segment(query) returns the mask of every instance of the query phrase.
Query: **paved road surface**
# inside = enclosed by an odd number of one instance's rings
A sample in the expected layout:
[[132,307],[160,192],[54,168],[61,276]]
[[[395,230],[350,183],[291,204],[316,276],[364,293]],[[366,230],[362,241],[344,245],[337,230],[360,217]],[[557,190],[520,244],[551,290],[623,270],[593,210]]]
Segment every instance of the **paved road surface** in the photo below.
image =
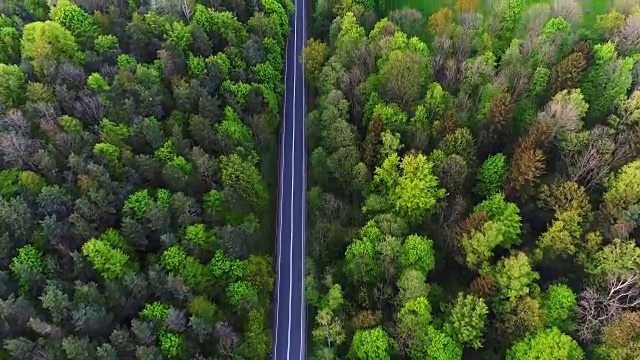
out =
[[306,43],[306,8],[305,0],[292,0],[295,5],[295,12],[291,19],[291,34],[287,42],[285,58],[285,96],[281,129],[281,137],[278,206],[277,255],[277,270],[273,360],[306,360],[306,302],[304,293],[306,210],[306,192],[305,87],[303,70],[299,60],[302,49]]

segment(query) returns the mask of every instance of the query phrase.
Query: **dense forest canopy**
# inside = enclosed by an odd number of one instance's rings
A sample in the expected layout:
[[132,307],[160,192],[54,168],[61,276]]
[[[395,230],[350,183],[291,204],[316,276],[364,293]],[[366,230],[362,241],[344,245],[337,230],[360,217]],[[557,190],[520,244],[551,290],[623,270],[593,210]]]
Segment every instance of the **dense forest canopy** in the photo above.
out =
[[445,3],[429,15],[405,7],[376,18],[381,2],[366,0],[317,0],[313,9],[312,36],[302,55],[313,104],[307,118],[309,151],[309,263],[306,284],[313,323],[309,358],[317,360],[342,359],[537,359],[556,360],[599,359],[636,360],[640,353],[640,6],[635,0],[612,1],[600,15],[592,12],[606,1],[459,0]]
[[271,348],[270,303],[275,275],[273,262],[274,202],[278,126],[283,92],[284,45],[289,32],[288,19],[294,8],[289,0],[234,1],[158,0],[0,0],[0,273],[0,359],[267,359]]

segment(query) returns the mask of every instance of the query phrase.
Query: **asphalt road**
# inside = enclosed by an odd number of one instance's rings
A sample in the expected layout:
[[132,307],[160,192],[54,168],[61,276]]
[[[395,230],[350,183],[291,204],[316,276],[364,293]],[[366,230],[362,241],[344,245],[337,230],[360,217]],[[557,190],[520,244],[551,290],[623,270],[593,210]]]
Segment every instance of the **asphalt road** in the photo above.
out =
[[302,49],[306,44],[306,0],[294,0],[295,11],[290,20],[291,34],[286,45],[285,62],[285,96],[281,129],[278,204],[277,253],[277,268],[273,360],[306,360],[306,302],[304,293],[306,222],[306,157],[305,124],[306,107],[305,100],[305,83],[302,65],[299,61]]

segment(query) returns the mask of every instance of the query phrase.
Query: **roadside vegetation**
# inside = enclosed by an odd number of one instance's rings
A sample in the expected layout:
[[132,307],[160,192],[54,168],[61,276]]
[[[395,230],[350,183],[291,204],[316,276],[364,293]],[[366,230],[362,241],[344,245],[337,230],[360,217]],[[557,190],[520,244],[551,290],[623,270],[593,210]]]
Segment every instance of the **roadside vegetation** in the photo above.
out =
[[155,359],[268,359],[271,348],[270,302],[275,280],[273,259],[275,173],[278,148],[278,128],[283,91],[284,45],[289,32],[288,18],[294,9],[290,1],[100,0],[0,0],[0,343],[0,359],[150,360]]
[[379,3],[369,0],[318,0],[314,9],[312,35],[302,56],[313,99],[307,121],[309,150],[309,264],[306,284],[312,322],[310,352],[311,359],[447,359],[590,359],[633,360],[640,354],[640,66],[640,8],[635,1],[587,2],[572,0],[532,3],[521,0],[493,1],[490,8],[475,0],[459,0],[425,13],[409,7],[396,9],[377,17]]

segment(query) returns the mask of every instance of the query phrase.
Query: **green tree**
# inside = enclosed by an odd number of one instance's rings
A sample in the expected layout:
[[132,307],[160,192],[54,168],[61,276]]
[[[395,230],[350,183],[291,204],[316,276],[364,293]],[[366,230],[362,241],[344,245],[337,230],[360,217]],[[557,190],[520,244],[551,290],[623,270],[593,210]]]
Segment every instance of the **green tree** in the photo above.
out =
[[47,62],[62,62],[67,61],[78,64],[82,62],[84,57],[79,48],[72,33],[59,24],[51,21],[44,22],[35,22],[25,25],[21,45],[22,55],[24,59],[30,60],[33,67],[36,73],[41,76],[44,72],[44,67]]
[[474,349],[478,349],[482,347],[484,330],[489,310],[483,299],[472,295],[460,293],[451,306],[444,324],[443,329],[448,335],[462,344],[468,345]]
[[502,230],[502,234],[504,241],[503,245],[508,248],[512,245],[518,245],[521,241],[520,237],[521,231],[521,222],[520,211],[517,205],[513,203],[505,201],[505,196],[501,193],[496,193],[474,207],[474,212],[483,212],[488,215],[489,220],[501,224],[503,228]]
[[515,244],[520,244],[521,223],[521,219],[517,205],[506,201],[502,193],[496,193],[476,206],[472,215],[473,218],[482,219],[478,224],[470,228],[470,231],[463,231],[460,239],[466,262],[471,269],[479,270],[488,266],[490,261],[494,254],[494,250],[499,246],[503,248],[510,248]]
[[506,156],[501,153],[490,156],[485,160],[478,171],[477,180],[476,191],[480,194],[488,197],[500,192],[506,178],[508,167]]
[[421,331],[411,345],[409,352],[411,359],[419,360],[420,359],[449,360],[460,360],[462,357],[462,346],[443,332],[438,330],[432,326],[427,326],[425,330]]
[[533,254],[537,258],[548,258],[553,259],[557,257],[566,257],[575,254],[580,244],[582,231],[581,224],[581,219],[577,211],[566,211],[557,213],[551,225],[540,237],[536,243],[538,247]]
[[[399,216],[403,216],[412,222],[420,222],[432,212],[437,202],[445,196],[445,190],[439,187],[439,180],[432,174],[433,163],[429,162],[425,156],[421,154],[415,155],[409,154],[404,157],[401,162],[396,154],[392,154],[383,162],[382,166],[376,169],[373,183],[373,187],[387,197],[389,203]],[[367,204],[365,204],[365,213],[367,210]]]
[[259,300],[259,296],[258,291],[250,282],[246,281],[239,281],[230,284],[226,289],[226,293],[227,299],[232,306],[239,312],[248,308],[250,308],[257,304]]
[[300,59],[304,67],[305,74],[312,84],[317,83],[323,65],[327,57],[327,46],[324,42],[312,38],[308,40],[307,45],[303,50]]
[[416,235],[409,235],[403,244],[399,259],[399,264],[401,271],[411,268],[419,270],[426,275],[435,267],[435,256],[433,248],[433,242],[428,238]]
[[400,310],[397,317],[397,328],[399,345],[403,347],[411,345],[415,340],[427,327],[431,323],[432,319],[431,313],[432,309],[428,300],[424,296],[420,296],[407,300]]
[[274,289],[275,276],[273,266],[273,261],[271,257],[262,255],[262,256],[252,254],[245,260],[244,273],[245,278],[258,288],[261,293],[272,293]]
[[602,278],[615,275],[625,275],[637,270],[640,266],[640,247],[636,246],[635,241],[627,240],[614,239],[611,243],[606,245],[594,254],[593,258],[587,262],[585,269],[589,274],[597,278]]
[[357,330],[354,335],[348,355],[348,359],[359,360],[386,360],[391,359],[391,344],[392,340],[386,332],[380,326],[375,328],[366,330]]
[[82,43],[86,45],[93,44],[94,40],[97,36],[99,31],[94,19],[91,15],[83,10],[79,7],[67,1],[60,1],[57,6],[53,7],[50,14],[51,19],[65,28],[70,31],[73,36]]
[[496,305],[498,310],[502,312],[511,310],[519,297],[530,293],[532,287],[539,276],[531,267],[531,263],[525,253],[519,251],[509,256],[500,260],[493,270],[493,275],[496,281],[498,288],[498,293],[496,299]]
[[312,335],[315,342],[324,344],[329,348],[340,346],[346,339],[345,331],[343,322],[328,306],[318,311],[315,318],[315,324]]
[[20,287],[25,290],[29,284],[29,274],[42,274],[45,269],[45,262],[43,253],[32,245],[26,245],[18,249],[18,254],[12,259],[9,268],[16,278]]
[[356,18],[353,13],[348,12],[342,16],[340,31],[337,37],[335,45],[335,53],[337,57],[345,62],[349,60],[353,53],[353,49],[357,48],[358,44],[365,40],[366,35],[364,28],[359,25]]
[[23,104],[26,90],[26,81],[25,76],[21,70],[17,65],[8,65],[0,63],[0,105],[3,105],[7,109],[15,108]]
[[0,171],[0,194],[3,198],[7,199],[13,197],[19,189],[19,184],[20,170],[16,168],[11,168]]
[[222,185],[226,188],[230,188],[236,190],[244,198],[260,208],[265,205],[267,198],[267,191],[261,175],[255,165],[256,161],[252,159],[242,159],[238,153],[220,156],[219,160]]
[[238,280],[245,274],[245,263],[237,259],[232,258],[228,256],[221,250],[217,250],[207,266],[215,278],[221,280],[225,280],[231,282]]
[[192,18],[191,21],[199,26],[208,33],[212,33],[225,39],[233,44],[241,44],[247,41],[247,33],[245,28],[233,13],[227,11],[223,12],[219,12],[212,8],[208,8],[200,4],[197,5]]
[[534,335],[523,339],[515,343],[507,352],[506,360],[527,360],[529,359],[554,360],[558,359],[563,360],[579,360],[584,358],[584,353],[576,341],[556,328],[552,327],[541,330]]
[[199,295],[190,299],[187,308],[190,314],[197,316],[208,321],[214,321],[216,316],[218,312],[218,309],[216,305],[204,296]]
[[589,118],[597,118],[605,115],[613,110],[613,105],[618,98],[625,95],[631,86],[632,78],[631,72],[635,61],[631,57],[619,58],[614,45],[611,41],[606,43],[594,45],[593,49],[595,61],[594,65],[590,66],[583,80],[581,87],[583,93],[589,105]]
[[162,324],[167,318],[169,314],[171,307],[167,304],[163,302],[155,301],[156,302],[144,304],[146,305],[140,312],[140,317],[144,319],[157,321]]
[[440,141],[438,148],[443,151],[445,155],[457,155],[463,158],[467,164],[475,164],[476,160],[476,150],[474,138],[469,128],[457,128],[454,132],[447,135]]
[[177,21],[171,23],[168,27],[165,37],[167,41],[178,49],[185,51],[189,48],[193,41],[192,36],[192,29],[191,25],[186,25],[181,21]]
[[185,229],[184,240],[188,242],[196,245],[203,248],[207,249],[212,248],[215,243],[215,234],[208,230],[204,224],[200,223],[190,225]]
[[[611,175],[606,184],[607,190],[603,197],[604,202],[612,202],[625,200],[632,203],[634,203],[640,199],[640,180],[638,176],[640,173],[640,160],[636,160],[623,166],[617,173]],[[626,200],[631,196],[631,199]]]
[[7,64],[15,64],[19,62],[20,56],[20,34],[17,29],[11,26],[1,27],[0,25],[0,63]]
[[253,146],[253,136],[250,128],[243,123],[238,115],[231,107],[227,106],[224,111],[223,117],[221,122],[215,125],[216,131],[221,137],[231,140],[234,146],[243,146],[250,150]]
[[114,248],[103,241],[95,239],[91,239],[82,246],[82,252],[89,260],[97,271],[107,280],[118,280],[122,278],[131,271],[133,270],[129,257],[120,250]]
[[125,200],[123,208],[123,212],[133,214],[137,218],[142,218],[147,211],[151,205],[152,201],[153,201],[147,189],[141,189],[132,194]]
[[252,359],[259,360],[268,358],[272,345],[271,335],[269,329],[267,329],[265,325],[267,317],[264,310],[251,310],[248,315],[248,323],[246,327],[247,328],[243,342],[238,349],[238,353],[246,359]]
[[380,268],[377,262],[375,250],[375,242],[368,238],[361,238],[353,241],[347,248],[345,255],[345,272],[355,284],[366,283],[375,284],[380,276]]
[[408,269],[401,273],[396,284],[398,288],[398,303],[404,303],[411,299],[416,298],[421,296],[426,297],[429,291],[429,287],[426,282],[426,275],[415,269]]
[[502,223],[497,222],[487,221],[479,231],[473,231],[469,234],[463,234],[461,240],[462,249],[465,255],[465,260],[468,267],[472,269],[479,270],[488,266],[491,259],[493,257],[495,248],[504,243],[504,227]]
[[571,319],[577,304],[575,293],[566,285],[561,283],[549,285],[549,287],[543,295],[542,304],[547,325],[557,327],[561,329],[567,328],[568,322]]
[[391,131],[398,131],[402,129],[406,125],[408,121],[408,117],[404,111],[395,103],[387,103],[381,102],[374,107],[372,117],[374,120],[378,118],[382,121],[383,128],[388,129]]
[[87,84],[89,88],[98,93],[107,91],[111,88],[110,87],[105,79],[98,73],[92,73],[87,79]]
[[394,50],[389,54],[389,58],[384,64],[379,73],[381,85],[381,95],[387,100],[397,104],[406,111],[410,111],[416,106],[424,92],[425,85],[429,78],[428,67],[428,60],[421,54],[417,52]]
[[181,352],[183,343],[183,339],[181,335],[165,330],[161,330],[158,338],[161,350],[163,354],[169,358],[174,358],[178,356]]
[[115,51],[119,49],[119,42],[117,37],[113,35],[98,35],[94,41],[94,48],[98,54],[105,54],[111,51]]
[[522,17],[522,14],[525,8],[524,0],[510,0],[501,4],[504,5],[499,9],[498,18],[498,22],[500,31],[497,35],[495,48],[497,49],[497,53],[502,53],[509,45],[513,37],[517,25],[520,21]]
[[188,73],[191,78],[201,78],[207,75],[207,66],[206,61],[204,57],[195,55],[190,53],[188,57],[187,64]]

